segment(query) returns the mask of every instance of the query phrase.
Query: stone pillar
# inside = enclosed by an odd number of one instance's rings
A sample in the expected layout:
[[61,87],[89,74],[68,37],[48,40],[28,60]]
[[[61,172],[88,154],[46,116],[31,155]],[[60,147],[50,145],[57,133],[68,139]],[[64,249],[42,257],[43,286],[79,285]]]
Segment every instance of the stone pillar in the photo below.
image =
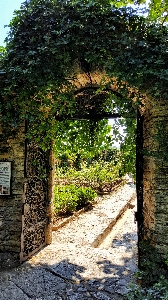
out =
[[19,264],[20,256],[21,240],[22,218],[22,202],[23,192],[24,170],[25,153],[24,134],[25,129],[24,125],[18,128],[16,134],[7,138],[5,136],[5,131],[1,125],[0,140],[0,161],[10,161],[11,163],[12,174],[11,179],[11,196],[0,195],[0,268],[12,267]]
[[144,115],[144,126],[143,130],[144,142],[144,156],[143,179],[143,215],[144,219],[143,230],[143,240],[149,239],[152,245],[161,256],[168,252],[168,101],[148,99]]

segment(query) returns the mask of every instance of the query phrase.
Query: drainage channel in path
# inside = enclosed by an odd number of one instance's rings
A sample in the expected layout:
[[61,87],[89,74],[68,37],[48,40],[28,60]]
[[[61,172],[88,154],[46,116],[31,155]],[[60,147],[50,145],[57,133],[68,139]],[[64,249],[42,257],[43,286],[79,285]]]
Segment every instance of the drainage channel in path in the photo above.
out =
[[[115,248],[116,246],[119,247],[124,245],[124,239],[126,244],[127,241],[127,245],[128,247],[128,242],[132,239],[134,244],[136,245],[137,241],[137,235],[135,232],[135,227],[136,225],[132,222],[129,221],[131,220],[133,221],[134,216],[134,212],[136,209],[136,198],[134,198],[128,203],[127,208],[120,216],[114,225],[111,229],[111,230],[105,232],[105,234],[101,236],[101,240],[97,243],[96,247],[99,248],[104,249]],[[133,232],[131,237],[130,232]],[[128,235],[129,232],[129,237]]]
[[[137,198],[136,197],[136,193],[133,193],[133,194],[130,198],[125,204],[118,212],[118,213],[115,218],[113,218],[106,228],[98,235],[92,244],[92,247],[97,248],[102,248],[107,249],[111,246],[112,240],[117,236],[119,229],[120,231],[123,226],[125,226],[126,221],[129,220],[126,225],[126,230],[133,230],[135,233],[135,224],[133,223],[134,219],[134,213],[136,209],[137,204],[136,202]],[[134,224],[132,228],[129,228],[130,224]]]

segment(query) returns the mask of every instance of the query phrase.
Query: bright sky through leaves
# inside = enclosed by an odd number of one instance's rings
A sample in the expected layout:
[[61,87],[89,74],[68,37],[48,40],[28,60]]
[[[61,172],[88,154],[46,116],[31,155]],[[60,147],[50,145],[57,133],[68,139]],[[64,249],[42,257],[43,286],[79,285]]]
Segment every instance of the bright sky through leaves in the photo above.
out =
[[[0,0],[0,46],[5,46],[4,40],[6,37],[9,29],[8,27],[4,28],[4,26],[9,24],[13,16],[14,9],[15,10],[21,9],[20,8],[21,4],[25,1],[23,0]],[[146,2],[146,6],[149,1],[147,0]]]
[[9,30],[9,28],[4,28],[4,25],[8,25],[9,24],[11,19],[12,19],[14,10],[16,9],[18,10],[23,2],[25,1],[23,0],[0,0],[0,46],[5,46],[4,40],[6,37]]

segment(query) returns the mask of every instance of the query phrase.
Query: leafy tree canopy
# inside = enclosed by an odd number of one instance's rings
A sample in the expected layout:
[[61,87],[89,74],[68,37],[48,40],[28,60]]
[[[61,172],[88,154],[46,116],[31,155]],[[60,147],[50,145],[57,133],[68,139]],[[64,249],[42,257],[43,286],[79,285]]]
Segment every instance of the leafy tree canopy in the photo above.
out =
[[[15,126],[23,120],[27,119],[30,125],[29,136],[33,136],[38,142],[43,138],[43,144],[50,146],[49,139],[57,133],[56,116],[73,116],[79,109],[75,92],[74,80],[79,72],[83,72],[90,76],[91,72],[97,71],[108,76],[110,82],[103,83],[103,75],[100,91],[109,88],[115,76],[118,86],[118,95],[114,95],[115,103],[109,105],[110,93],[99,102],[101,111],[112,111],[115,106],[122,108],[126,106],[132,111],[131,97],[139,101],[139,93],[149,93],[159,98],[167,95],[168,66],[167,33],[166,13],[167,3],[162,0],[161,10],[157,1],[151,2],[148,17],[144,17],[139,11],[129,6],[133,1],[122,1],[72,0],[68,1],[52,0],[27,0],[22,4],[21,9],[17,11],[9,26],[10,30],[7,38],[6,52],[2,51],[0,64],[1,80],[0,108],[3,120]],[[128,93],[128,86],[132,86],[138,93]],[[157,10],[157,15],[153,12]],[[99,92],[95,90],[95,95]]]
[[102,120],[98,122],[92,120],[88,120],[78,121],[80,120],[71,121],[67,120],[67,121],[57,123],[58,127],[57,133],[58,131],[57,137],[60,141],[59,145],[56,142],[56,147],[55,151],[57,156],[61,153],[66,153],[67,156],[71,156],[72,154],[75,156],[80,156],[82,159],[91,158],[101,153],[105,150],[110,148],[110,145],[112,148],[112,143],[111,126],[107,124],[109,122],[106,120]]

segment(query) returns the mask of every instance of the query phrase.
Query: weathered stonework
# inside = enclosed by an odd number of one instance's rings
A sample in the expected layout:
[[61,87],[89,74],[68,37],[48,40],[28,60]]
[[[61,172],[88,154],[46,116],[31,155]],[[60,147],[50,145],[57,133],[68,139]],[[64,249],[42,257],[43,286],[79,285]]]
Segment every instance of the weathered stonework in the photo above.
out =
[[166,148],[168,144],[168,105],[167,101],[157,101],[150,98],[146,104],[146,109],[144,115],[144,126],[143,130],[144,144],[144,153],[143,180],[143,212],[144,220],[143,229],[145,233],[144,238],[149,237],[152,239],[153,246],[156,248],[159,253],[163,255],[168,252],[168,180],[168,161],[166,153]]
[[[0,161],[10,161],[12,164],[11,189],[11,196],[0,196],[0,269],[12,267],[18,265],[23,261],[39,250],[43,246],[52,242],[52,207],[54,170],[52,169],[54,157],[53,157],[52,153],[45,153],[35,145],[27,144],[25,141],[25,126],[24,125],[17,128],[17,134],[7,139],[5,137],[5,131],[1,126],[0,141]],[[48,177],[44,178],[45,173]]]
[[0,267],[11,267],[18,264],[20,259],[20,249],[21,245],[20,242],[21,238],[22,218],[22,201],[23,191],[24,169],[25,152],[24,139],[24,126],[20,126],[16,135],[6,140],[3,135],[3,128],[1,128],[1,132],[0,137],[1,138],[0,145],[0,161],[8,161],[12,162],[12,169],[11,192],[11,196],[0,196]]

